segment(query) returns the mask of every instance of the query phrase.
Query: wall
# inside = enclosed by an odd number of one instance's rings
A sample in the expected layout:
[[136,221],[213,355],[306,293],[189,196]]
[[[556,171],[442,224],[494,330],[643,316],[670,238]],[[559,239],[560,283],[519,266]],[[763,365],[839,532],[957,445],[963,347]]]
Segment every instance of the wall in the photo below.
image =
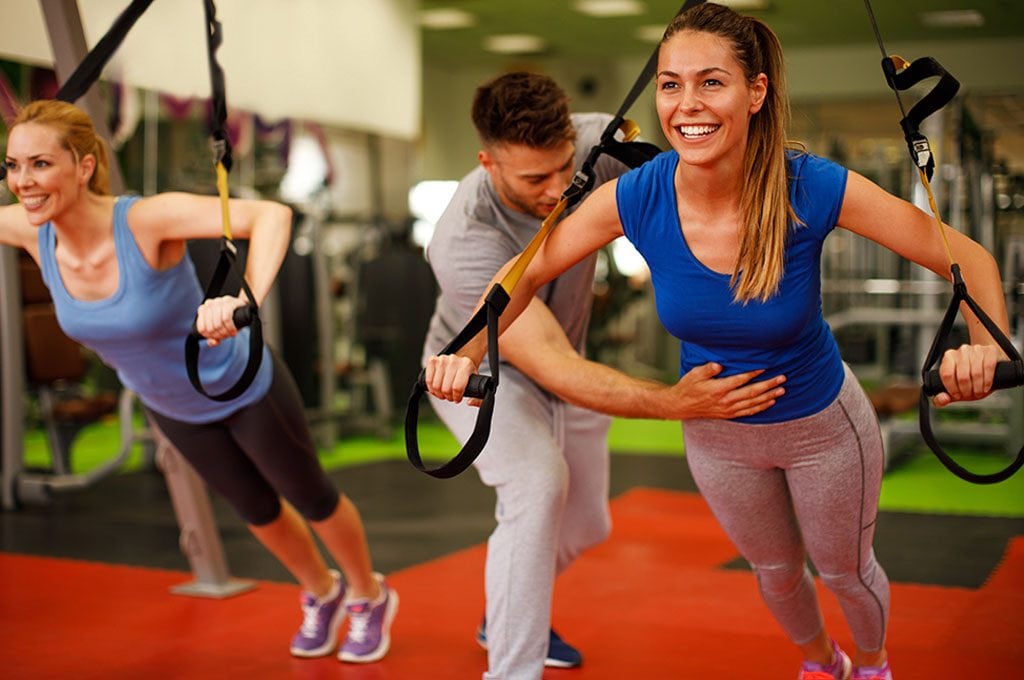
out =
[[[875,134],[899,134],[899,116],[894,97],[882,78],[878,46],[867,44],[858,46],[826,49],[795,49],[787,51],[787,78],[796,116],[811,115],[823,102],[834,106],[844,103],[857,104],[857,114],[849,117],[847,123]],[[468,116],[473,88],[499,71],[487,70],[468,64],[456,71],[424,65],[424,88],[422,156],[418,173],[421,179],[456,179],[474,166],[478,142]],[[932,55],[961,82],[963,96],[979,97],[996,94],[1024,99],[1024,71],[1007,66],[1024,60],[1024,40],[1009,39],[939,44],[919,43],[892,44],[889,49],[909,59]],[[574,110],[605,110],[614,112],[642,69],[645,60],[636,58],[614,62],[583,64],[541,60],[509,62],[508,69],[525,65],[553,76],[572,95]],[[653,89],[647,88],[628,115],[639,123],[645,137],[657,143],[662,140],[653,108]],[[1019,140],[1024,139],[1024,119],[998,126],[997,133],[1008,137],[1003,141],[1012,151],[1022,147]],[[596,92],[591,96],[583,95],[578,85],[585,76],[596,81]],[[1011,152],[1010,156],[1018,169],[1024,170],[1024,156]],[[904,96],[904,102],[913,102],[914,93]],[[869,105],[867,118],[859,105]]]

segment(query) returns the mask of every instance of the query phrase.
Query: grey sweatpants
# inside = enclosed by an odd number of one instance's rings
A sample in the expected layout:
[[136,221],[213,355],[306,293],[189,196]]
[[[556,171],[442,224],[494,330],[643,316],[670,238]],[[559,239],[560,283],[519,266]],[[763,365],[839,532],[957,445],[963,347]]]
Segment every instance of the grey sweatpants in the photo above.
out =
[[883,467],[882,444],[876,414],[849,367],[838,398],[820,413],[783,423],[759,425],[701,419],[684,422],[686,457],[696,483],[724,530],[754,570],[762,597],[790,639],[797,644],[808,643],[820,633],[823,623],[806,559],[809,554],[825,585],[835,594],[843,610],[856,645],[867,652],[880,650],[884,643],[889,605],[889,580],[875,558],[872,545]]
[[[483,482],[496,490],[496,527],[488,541],[485,572],[488,666],[483,680],[536,680],[541,679],[549,638],[554,577],[572,563],[585,549],[604,540],[610,532],[609,495],[609,460],[607,438],[610,418],[554,400],[525,379],[503,366],[488,443],[474,465]],[[478,409],[430,398],[432,406],[461,444],[468,438],[475,424]]]

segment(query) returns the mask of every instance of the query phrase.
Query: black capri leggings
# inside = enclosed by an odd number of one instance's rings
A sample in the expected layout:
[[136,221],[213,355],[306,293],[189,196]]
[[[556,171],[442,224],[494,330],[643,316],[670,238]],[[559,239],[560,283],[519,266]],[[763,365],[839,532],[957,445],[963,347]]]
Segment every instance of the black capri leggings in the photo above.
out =
[[279,497],[283,496],[307,520],[318,521],[328,518],[339,504],[339,494],[320,464],[298,390],[288,369],[272,351],[273,379],[268,393],[262,399],[222,420],[204,424],[184,423],[148,410],[150,417],[211,488],[224,497],[247,523],[257,526],[268,524],[277,519],[281,510]]

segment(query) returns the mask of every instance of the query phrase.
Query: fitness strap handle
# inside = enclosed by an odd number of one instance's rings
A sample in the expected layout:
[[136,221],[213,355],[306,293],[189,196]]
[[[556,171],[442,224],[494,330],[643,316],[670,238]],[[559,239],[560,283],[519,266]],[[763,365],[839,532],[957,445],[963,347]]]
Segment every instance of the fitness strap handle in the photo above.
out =
[[216,19],[216,9],[213,0],[204,0],[204,10],[207,27],[207,48],[211,87],[211,104],[210,133],[214,154],[216,180],[222,215],[223,235],[220,242],[220,254],[215,271],[204,293],[204,301],[220,295],[229,274],[234,272],[249,302],[246,306],[237,308],[233,313],[233,321],[236,328],[250,326],[248,359],[245,367],[235,384],[220,394],[210,394],[202,385],[199,374],[199,350],[201,337],[193,321],[192,329],[185,342],[185,363],[190,382],[199,393],[215,401],[229,401],[243,394],[254,379],[262,362],[263,352],[262,324],[255,299],[237,262],[237,249],[232,239],[229,208],[228,173],[232,165],[231,143],[225,128],[227,113],[224,73],[215,55],[223,40],[221,23]]
[[500,283],[496,283],[489,292],[484,304],[463,329],[439,354],[451,354],[463,346],[486,326],[488,334],[488,355],[492,376],[472,375],[465,391],[465,396],[482,399],[474,430],[457,455],[438,467],[429,469],[423,462],[418,447],[417,427],[420,399],[426,391],[425,372],[421,371],[408,399],[405,422],[405,437],[407,456],[411,464],[418,470],[439,479],[452,478],[467,469],[480,454],[489,437],[495,399],[499,378],[498,321],[510,298]]
[[209,394],[201,383],[198,366],[200,341],[202,337],[197,330],[194,321],[191,331],[185,340],[185,360],[188,376],[194,388],[201,394],[215,401],[229,401],[241,395],[251,384],[261,364],[263,353],[263,340],[262,329],[257,306],[251,302],[254,298],[244,277],[237,264],[237,251],[233,242],[227,237],[222,237],[220,244],[220,257],[214,273],[204,294],[204,300],[218,295],[226,282],[228,274],[233,272],[240,281],[243,290],[250,301],[249,305],[237,308],[233,314],[233,320],[236,327],[251,326],[249,338],[249,353],[246,365],[241,375],[233,386],[219,394]]
[[[960,85],[959,81],[950,74],[932,57],[923,57],[909,63],[897,55],[890,55],[882,59],[882,68],[888,84],[896,92],[908,90],[928,78],[938,77],[939,81],[905,114],[900,123],[911,156],[918,168],[924,172],[929,180],[933,177],[935,163],[928,139],[920,132],[920,126],[923,120],[940,109],[952,100],[958,92]],[[902,113],[902,101],[900,107]]]
[[1024,445],[1011,465],[999,471],[988,474],[980,474],[969,471],[954,461],[940,446],[932,429],[929,397],[946,391],[935,365],[940,361],[946,338],[950,335],[961,301],[967,305],[1011,360],[998,362],[993,382],[993,389],[1004,389],[1024,385],[1024,360],[1019,352],[969,294],[961,276],[959,265],[953,264],[951,270],[954,286],[954,293],[922,368],[923,385],[919,403],[919,417],[921,434],[927,445],[947,469],[960,478],[976,484],[991,484],[1006,480],[1024,465]]
[[[934,158],[927,139],[919,130],[920,123],[951,100],[959,88],[959,83],[929,56],[908,64],[902,57],[888,55],[869,0],[863,0],[882,56],[882,67],[887,82],[894,93],[903,117],[901,125],[912,158],[917,168],[950,263],[954,294],[922,368],[922,388],[919,401],[919,425],[923,440],[948,470],[966,481],[978,484],[996,483],[1009,478],[1024,464],[1024,446],[1015,461],[1001,471],[986,475],[974,473],[957,464],[939,445],[932,430],[929,397],[945,391],[937,369],[933,368],[940,360],[944,344],[950,333],[961,302],[967,304],[1000,347],[1013,360],[997,364],[992,389],[1004,389],[1024,384],[1024,363],[1016,348],[969,294],[949,245],[930,183],[934,167]],[[938,76],[940,82],[907,113],[899,93],[929,77]]]

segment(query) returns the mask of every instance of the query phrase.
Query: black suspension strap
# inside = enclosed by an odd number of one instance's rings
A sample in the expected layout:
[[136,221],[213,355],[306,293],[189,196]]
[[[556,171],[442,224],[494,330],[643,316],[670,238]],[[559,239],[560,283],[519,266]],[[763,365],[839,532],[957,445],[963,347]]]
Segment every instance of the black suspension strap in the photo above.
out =
[[135,23],[151,4],[154,0],[133,0],[129,6],[116,18],[113,24],[62,85],[55,98],[67,102],[74,102],[81,98],[98,79],[103,69]]
[[219,296],[223,290],[229,274],[235,275],[249,303],[235,310],[232,320],[237,329],[250,325],[248,358],[245,368],[233,386],[218,394],[209,394],[202,385],[199,374],[199,353],[201,336],[193,323],[192,330],[185,340],[185,363],[190,382],[198,392],[216,401],[228,401],[241,395],[253,381],[261,364],[263,353],[262,324],[259,317],[257,304],[237,260],[237,249],[232,239],[229,207],[228,174],[233,162],[229,137],[226,130],[227,108],[223,71],[216,57],[216,53],[222,42],[222,27],[216,16],[216,8],[212,0],[203,0],[207,32],[207,48],[211,87],[211,105],[210,134],[213,148],[217,187],[221,206],[223,233],[220,242],[220,253],[215,271],[204,293],[204,301]]
[[[419,403],[426,391],[425,372],[421,371],[408,399],[405,422],[405,441],[408,460],[417,470],[437,478],[452,478],[467,469],[478,456],[488,440],[499,376],[498,321],[509,301],[512,292],[534,256],[566,210],[579,202],[590,191],[595,181],[594,166],[601,155],[606,154],[622,162],[629,167],[636,167],[660,153],[661,149],[650,143],[633,141],[640,130],[634,122],[623,117],[646,87],[657,67],[658,50],[657,46],[615,115],[590,151],[552,211],[543,221],[538,231],[500,282],[493,285],[483,304],[456,337],[441,351],[441,355],[455,353],[486,327],[488,335],[488,360],[492,375],[472,375],[464,394],[468,397],[482,400],[473,432],[456,456],[436,468],[428,468],[423,462],[419,451],[417,434]],[[701,4],[704,0],[686,0],[675,16]],[[616,140],[615,135],[621,130],[623,141]]]
[[[894,92],[902,117],[900,123],[911,156],[916,166],[950,264],[954,293],[922,368],[922,388],[919,403],[919,421],[922,438],[946,468],[962,479],[977,484],[997,483],[1011,477],[1024,463],[1024,445],[1011,465],[995,473],[980,474],[969,471],[957,463],[942,449],[933,432],[930,397],[946,391],[936,367],[940,361],[961,304],[966,304],[1010,359],[997,363],[992,389],[1004,389],[1024,385],[1024,360],[1012,343],[970,295],[948,242],[930,182],[934,169],[934,156],[927,139],[919,129],[924,119],[952,100],[959,88],[959,83],[934,59],[926,57],[910,63],[898,56],[887,53],[869,0],[863,0],[882,56],[882,67],[887,83]],[[938,83],[908,111],[904,108],[900,93],[931,77],[939,77]]]

